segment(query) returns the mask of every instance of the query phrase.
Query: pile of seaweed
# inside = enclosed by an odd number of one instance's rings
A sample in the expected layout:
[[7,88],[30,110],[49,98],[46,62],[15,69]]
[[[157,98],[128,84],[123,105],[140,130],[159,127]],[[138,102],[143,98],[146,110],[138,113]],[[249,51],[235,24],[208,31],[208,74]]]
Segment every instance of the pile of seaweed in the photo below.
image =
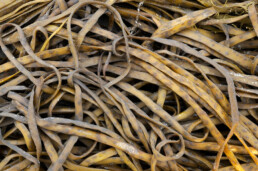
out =
[[149,170],[153,171],[170,170],[178,171],[193,170],[239,170],[258,170],[258,129],[257,125],[258,115],[258,66],[258,18],[257,13],[258,1],[214,0],[78,0],[0,0],[0,170],[12,171],[17,170],[45,170],[54,171],[71,170],[82,171],[131,170],[138,171]]

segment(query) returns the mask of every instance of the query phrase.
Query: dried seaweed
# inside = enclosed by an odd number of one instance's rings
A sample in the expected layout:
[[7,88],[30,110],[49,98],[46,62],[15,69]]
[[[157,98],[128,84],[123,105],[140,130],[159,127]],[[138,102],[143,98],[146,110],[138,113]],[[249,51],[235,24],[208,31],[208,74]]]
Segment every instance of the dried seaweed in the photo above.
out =
[[257,131],[258,107],[258,59],[257,42],[258,30],[257,1],[213,0],[184,1],[144,0],[68,0],[60,0],[50,1],[34,0],[18,1],[8,0],[0,3],[0,170],[47,170],[51,171],[68,170],[102,171],[111,170],[157,171],[162,170],[184,171],[189,170],[258,170],[258,135]]

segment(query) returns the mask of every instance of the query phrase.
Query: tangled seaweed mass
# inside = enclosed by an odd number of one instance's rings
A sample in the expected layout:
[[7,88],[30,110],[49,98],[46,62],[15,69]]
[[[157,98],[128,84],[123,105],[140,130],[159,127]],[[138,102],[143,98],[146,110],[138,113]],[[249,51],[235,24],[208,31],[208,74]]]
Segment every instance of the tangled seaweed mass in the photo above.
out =
[[21,170],[30,171],[35,170],[64,171],[105,171],[109,170],[122,171],[130,170],[137,171],[161,171],[165,170],[182,171],[214,170],[225,171],[231,170],[244,171],[258,171],[258,129],[257,125],[258,115],[258,38],[258,1],[228,0],[78,0],[0,0],[0,170],[12,171]]

